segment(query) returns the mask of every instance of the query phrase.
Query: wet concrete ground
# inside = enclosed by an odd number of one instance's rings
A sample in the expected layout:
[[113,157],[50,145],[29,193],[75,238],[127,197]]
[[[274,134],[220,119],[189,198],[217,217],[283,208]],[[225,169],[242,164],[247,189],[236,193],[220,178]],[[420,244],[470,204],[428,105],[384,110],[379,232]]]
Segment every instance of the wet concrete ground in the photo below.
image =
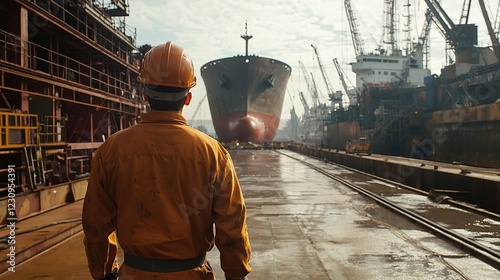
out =
[[[419,229],[361,196],[357,193],[289,158],[268,150],[231,150],[243,190],[247,207],[249,232],[253,253],[251,261],[253,271],[248,279],[500,279],[500,272],[432,235]],[[0,279],[90,279],[80,234],[49,251],[17,267],[15,274],[7,273],[0,275]],[[218,279],[224,279],[218,260],[218,252],[215,247],[208,255]],[[332,170],[346,176],[353,174],[349,171]]]

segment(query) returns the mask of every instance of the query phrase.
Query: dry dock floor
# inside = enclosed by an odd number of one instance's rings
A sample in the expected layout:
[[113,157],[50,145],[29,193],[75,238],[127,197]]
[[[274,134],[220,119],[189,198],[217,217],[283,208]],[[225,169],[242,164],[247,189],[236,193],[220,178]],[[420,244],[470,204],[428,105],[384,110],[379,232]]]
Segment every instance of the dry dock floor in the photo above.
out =
[[[348,188],[310,169],[299,162],[271,150],[231,150],[247,206],[249,234],[253,252],[251,262],[253,270],[247,279],[500,279],[500,272],[408,222],[382,208]],[[82,233],[79,233],[31,259],[16,266],[15,272],[6,272],[0,275],[0,279],[90,279],[82,241]],[[79,217],[79,211],[66,211],[61,208],[41,215],[39,224],[46,223],[52,219],[67,220]],[[208,254],[218,280],[224,278],[218,262],[219,251],[215,248]],[[331,171],[347,178],[353,173],[330,165]],[[26,244],[36,239],[27,233],[16,237]],[[19,222],[19,230],[25,230],[23,222]],[[297,156],[301,155],[286,151],[282,151]],[[317,161],[318,165],[325,163]]]

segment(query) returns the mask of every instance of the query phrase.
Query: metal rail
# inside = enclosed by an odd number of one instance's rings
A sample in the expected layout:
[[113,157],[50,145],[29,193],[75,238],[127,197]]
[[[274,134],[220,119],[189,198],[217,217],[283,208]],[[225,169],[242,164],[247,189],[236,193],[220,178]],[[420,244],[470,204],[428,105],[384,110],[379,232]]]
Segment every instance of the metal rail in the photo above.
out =
[[350,188],[372,199],[381,205],[394,212],[399,214],[431,231],[435,234],[439,235],[451,241],[467,252],[489,264],[497,269],[500,269],[500,253],[473,240],[457,233],[453,230],[446,228],[418,214],[407,209],[403,208],[376,194],[354,184],[319,167],[313,165],[305,161],[287,154],[277,151],[281,154],[296,160],[307,166],[336,181],[341,183]]

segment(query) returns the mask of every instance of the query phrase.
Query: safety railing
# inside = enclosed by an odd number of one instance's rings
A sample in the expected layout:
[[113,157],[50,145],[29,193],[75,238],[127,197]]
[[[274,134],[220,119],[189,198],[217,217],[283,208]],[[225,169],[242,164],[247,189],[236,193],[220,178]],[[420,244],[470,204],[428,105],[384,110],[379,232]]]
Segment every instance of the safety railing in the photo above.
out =
[[[21,53],[21,39],[14,35],[0,30],[0,61],[5,61],[39,71],[71,81],[81,84],[87,87],[101,90],[111,94],[131,99],[137,98],[135,86],[135,82],[129,85],[126,75],[110,68],[106,68],[101,60],[100,62],[94,61],[96,68],[67,56],[31,42],[26,42],[27,51]],[[21,55],[26,62],[27,65],[21,65]],[[110,71],[109,75],[106,71]]]
[[29,145],[36,145],[39,143],[38,132],[38,116],[33,114],[28,114],[4,112],[0,112],[0,149],[5,149],[20,148]]
[[39,127],[40,142],[41,144],[64,143],[66,139],[65,132],[64,119],[58,119],[52,116],[45,116],[45,119],[40,122]]

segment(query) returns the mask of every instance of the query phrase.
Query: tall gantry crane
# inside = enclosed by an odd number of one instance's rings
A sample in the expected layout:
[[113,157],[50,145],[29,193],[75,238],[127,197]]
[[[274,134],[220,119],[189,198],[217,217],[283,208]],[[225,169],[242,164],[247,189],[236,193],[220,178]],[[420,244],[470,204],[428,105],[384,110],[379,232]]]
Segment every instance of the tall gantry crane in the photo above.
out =
[[429,54],[429,40],[428,40],[432,24],[433,19],[433,15],[432,11],[428,8],[426,9],[425,16],[424,24],[423,26],[417,41],[413,46],[413,50],[417,52],[421,51],[425,56],[425,63],[423,67],[424,68],[428,68],[429,64],[430,55]]
[[311,95],[313,102],[313,106],[318,106],[319,104],[319,93],[315,83],[313,82],[314,80],[311,73],[311,79],[309,79],[309,73],[304,65],[300,60],[299,63],[299,64],[304,76],[308,90],[308,91]]
[[470,0],[464,0],[463,6],[462,8],[461,17],[459,23],[460,24],[468,24],[468,22],[470,11],[472,1]]
[[320,92],[317,85],[312,72],[310,72],[311,79],[312,85],[312,91],[313,97],[315,104],[315,106],[319,106],[320,104]]
[[302,91],[299,92],[299,97],[304,109],[304,113],[307,114],[309,113],[310,109],[308,104]]
[[[451,46],[456,50],[463,47],[474,47],[477,43],[477,37],[470,37],[462,30],[467,30],[463,25],[467,25],[470,9],[470,0],[464,0],[460,22],[465,21],[464,24],[455,25],[440,5],[438,0],[425,0],[426,3],[437,21],[437,26]],[[500,59],[500,46],[498,38],[493,28],[485,6],[484,0],[478,0],[492,44],[493,49],[497,58]]]
[[436,25],[437,27],[449,43],[454,50],[464,47],[470,47],[477,43],[474,38],[470,38],[463,32],[461,28],[454,23],[446,13],[440,4],[438,0],[425,0],[428,7],[432,12],[436,21],[437,19]]
[[348,96],[350,105],[355,105],[357,104],[357,100],[356,96],[352,95],[349,94],[349,90],[344,76],[344,72],[338,62],[337,58],[335,58],[334,57],[333,62],[337,71],[343,87],[346,95]]
[[499,0],[496,13],[495,26],[496,27],[495,31],[495,35],[498,37],[500,33],[500,2]]
[[339,94],[334,91],[332,86],[329,80],[323,65],[322,63],[316,47],[312,44],[311,43],[312,48],[313,48],[316,55],[320,70],[322,74],[325,84],[327,88],[328,94],[335,108],[336,106],[334,105],[338,104],[339,108],[342,108],[342,100],[341,91],[340,94]]
[[357,20],[353,11],[352,8],[350,0],[345,0],[344,3],[345,9],[349,24],[352,39],[355,52],[356,56],[362,55],[364,52],[363,40],[361,38],[358,25]]
[[484,0],[478,0],[481,9],[490,38],[492,43],[492,47],[496,56],[499,61],[500,59],[500,45],[499,40],[494,30],[492,25],[485,6]]

